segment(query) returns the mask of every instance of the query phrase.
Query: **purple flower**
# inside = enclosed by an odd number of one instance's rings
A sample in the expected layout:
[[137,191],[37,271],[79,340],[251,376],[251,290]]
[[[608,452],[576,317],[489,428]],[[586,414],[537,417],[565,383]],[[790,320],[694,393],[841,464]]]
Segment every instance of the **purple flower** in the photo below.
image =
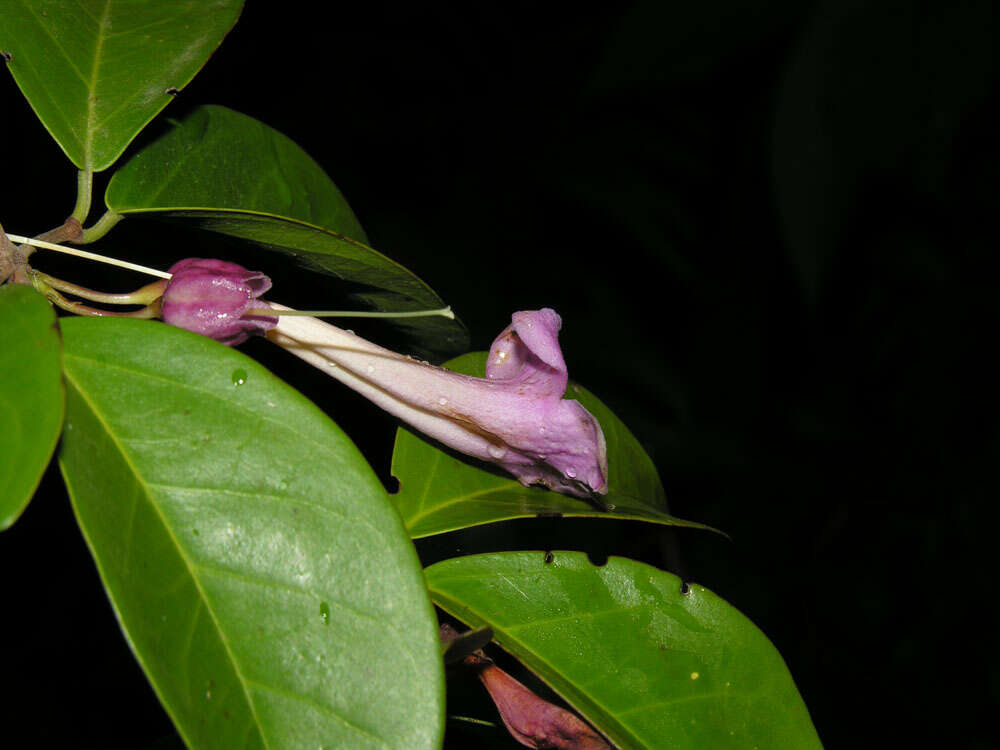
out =
[[224,344],[232,346],[243,342],[252,334],[274,328],[277,324],[277,318],[257,315],[245,315],[248,308],[266,306],[255,300],[272,286],[270,279],[262,273],[250,271],[237,264],[214,259],[188,258],[177,263],[169,270],[172,275],[162,296],[162,317],[165,322],[212,338]]
[[[351,333],[311,317],[282,317],[267,337],[337,379],[423,433],[460,452],[499,465],[526,485],[542,484],[558,492],[581,497],[607,493],[607,463],[604,435],[598,422],[580,403],[562,398],[567,384],[567,370],[557,339],[562,320],[554,310],[544,309],[514,313],[511,324],[492,343],[484,378],[471,377],[422,363],[378,346]],[[274,310],[289,309],[271,302]]]

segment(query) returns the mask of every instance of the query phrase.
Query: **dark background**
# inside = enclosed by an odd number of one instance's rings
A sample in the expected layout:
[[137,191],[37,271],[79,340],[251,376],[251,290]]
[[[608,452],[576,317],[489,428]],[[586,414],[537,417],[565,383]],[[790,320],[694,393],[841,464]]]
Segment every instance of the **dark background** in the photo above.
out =
[[[486,348],[515,310],[552,306],[564,316],[562,343],[572,377],[594,391],[621,416],[656,460],[675,514],[723,529],[732,537],[599,520],[513,522],[445,536],[419,546],[425,560],[491,549],[566,548],[639,558],[710,587],[750,617],[783,653],[826,746],[934,745],[989,748],[1000,691],[992,608],[996,373],[989,365],[995,344],[995,122],[986,115],[994,81],[992,3],[832,0],[673,2],[642,0],[585,11],[578,6],[521,2],[332,4],[253,2],[206,68],[166,111],[177,118],[199,104],[222,104],[266,121],[307,149],[338,183],[377,247],[427,280],[469,326],[474,348]],[[3,729],[47,746],[97,742],[104,747],[142,747],[173,733],[117,628],[54,470],[20,522],[0,539],[4,584],[2,682],[18,694],[3,700]],[[4,227],[34,234],[59,223],[74,203],[74,173],[5,74],[0,82]],[[387,484],[393,422],[300,364],[251,343],[246,348],[324,407],[357,442]],[[222,255],[218,239],[170,232],[128,220],[101,245],[110,253],[163,267],[188,255]],[[338,289],[286,277],[301,297],[337,302]],[[448,726],[453,746],[476,746],[483,733]],[[259,258],[222,244],[232,261]]]

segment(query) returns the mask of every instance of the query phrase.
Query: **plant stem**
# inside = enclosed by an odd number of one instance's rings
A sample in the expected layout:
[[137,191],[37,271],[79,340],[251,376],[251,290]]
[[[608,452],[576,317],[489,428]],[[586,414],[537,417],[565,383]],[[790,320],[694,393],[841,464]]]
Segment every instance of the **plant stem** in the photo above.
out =
[[[33,238],[33,241],[40,242],[59,243],[65,241],[72,241],[80,236],[82,229],[80,222],[71,216],[67,218],[63,225],[47,231]],[[32,255],[37,247],[25,242],[19,250],[23,261]],[[23,241],[19,239],[15,241]]]
[[148,267],[104,256],[94,253],[49,242],[17,235],[7,234],[8,238],[14,242],[35,246],[120,267],[157,277],[168,279],[173,276],[169,273]]
[[498,730],[500,727],[497,723],[469,716],[449,714],[447,718],[451,720],[460,721],[485,726],[491,727]]
[[48,300],[57,306],[74,314],[96,317],[127,317],[141,319],[151,319],[159,316],[161,305],[157,302],[132,312],[114,312],[90,307],[79,302],[68,300],[43,280],[36,275],[33,279],[35,288],[46,296]]
[[92,183],[93,173],[88,170],[79,170],[77,178],[77,200],[71,217],[76,220],[82,225],[86,219],[90,212],[92,197]]
[[109,294],[100,292],[57,278],[36,270],[28,272],[35,278],[40,280],[49,287],[95,302],[124,305],[128,304],[141,305],[148,305],[162,296],[166,283],[165,281],[154,282],[134,292],[119,294]]
[[375,318],[406,318],[440,316],[454,320],[454,314],[449,306],[441,309],[399,312],[346,311],[328,310],[276,310],[272,308],[251,308],[246,311],[245,315],[288,316],[335,317]]
[[0,284],[4,283],[14,272],[17,267],[17,260],[19,256],[17,249],[8,237],[0,224]]
[[82,227],[79,221],[72,217],[67,218],[63,225],[47,231],[34,237],[33,239],[52,243],[71,242],[77,239],[82,234]]
[[89,244],[101,238],[108,233],[109,230],[125,217],[108,209],[95,224],[90,227],[83,229],[81,236],[75,241],[79,244]]

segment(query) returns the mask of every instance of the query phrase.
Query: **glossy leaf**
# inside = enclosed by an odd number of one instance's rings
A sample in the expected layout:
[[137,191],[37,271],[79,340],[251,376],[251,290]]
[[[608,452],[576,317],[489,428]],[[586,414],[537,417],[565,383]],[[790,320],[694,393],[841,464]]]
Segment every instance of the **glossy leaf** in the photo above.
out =
[[165,133],[133,156],[114,174],[106,192],[107,207],[119,213],[185,210],[234,211],[283,217],[330,230],[359,242],[368,242],[361,226],[341,192],[318,164],[292,140],[256,119],[224,107],[210,105],[198,107],[181,122],[170,122]]
[[67,415],[60,461],[77,517],[124,632],[149,679],[187,744],[194,747],[435,747],[440,741],[443,719],[443,679],[437,630],[414,550],[379,481],[349,439],[312,404],[247,357],[203,337],[157,323],[120,319],[72,319],[64,322]]
[[64,398],[60,359],[60,341],[53,309],[43,296],[26,285],[8,284],[0,288],[0,330],[3,342],[0,346],[0,485],[0,530],[10,527],[28,504],[53,453],[62,426]]
[[[441,308],[445,303],[424,282],[402,266],[368,246],[364,232],[340,191],[314,160],[290,139],[253,118],[216,105],[201,107],[133,157],[111,179],[106,194],[107,208],[122,215],[170,218],[251,242],[265,249],[282,252],[304,267],[372,288],[357,295],[378,309],[398,311]],[[467,346],[467,334],[460,322],[437,317],[411,319],[401,326],[422,338],[430,350],[458,352]],[[277,289],[273,298],[285,302]]]
[[[571,382],[565,397],[579,400],[598,420],[606,437],[609,473],[609,492],[603,499],[613,511],[602,510],[586,501],[536,487],[525,487],[509,475],[492,466],[455,453],[403,426],[397,430],[391,471],[401,484],[394,499],[412,537],[418,538],[483,524],[516,518],[555,514],[571,517],[591,517],[640,520],[663,524],[707,528],[703,525],[678,519],[667,513],[664,490],[652,461],[622,422],[602,403],[583,387]],[[486,352],[476,352],[461,356],[446,364],[448,368],[462,373],[482,377],[485,372]]]
[[40,0],[0,0],[0,48],[9,53],[8,69],[41,121],[77,167],[97,172],[111,165],[140,131],[194,77],[236,22],[243,0],[157,0],[153,3],[122,0],[77,0],[73,2],[44,2]]
[[593,566],[581,552],[515,552],[462,557],[435,564],[425,571],[432,599],[445,610],[474,627],[493,627],[494,640],[537,674],[620,748],[820,748],[807,710],[781,656],[764,634],[739,612],[706,588],[692,584],[684,590],[680,578],[635,561],[612,557],[604,567]]

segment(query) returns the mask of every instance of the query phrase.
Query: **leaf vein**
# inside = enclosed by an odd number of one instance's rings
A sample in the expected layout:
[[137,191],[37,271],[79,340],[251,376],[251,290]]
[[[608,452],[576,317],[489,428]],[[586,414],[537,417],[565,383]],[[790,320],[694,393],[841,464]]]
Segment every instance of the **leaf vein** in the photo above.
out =
[[109,25],[109,20],[111,4],[111,0],[106,0],[98,26],[98,33],[95,46],[93,66],[90,79],[86,84],[88,93],[87,100],[87,125],[84,141],[84,159],[85,165],[89,170],[93,165],[92,154],[94,135],[98,126],[96,122],[96,109],[97,101],[96,92],[102,52],[104,43],[106,30]]
[[249,680],[248,685],[263,691],[272,693],[288,699],[308,705],[316,709],[321,713],[334,718],[352,729],[373,739],[380,745],[384,747],[391,747],[386,741],[371,730],[352,721],[339,712],[330,707],[300,695],[288,692],[280,688],[252,680]]

